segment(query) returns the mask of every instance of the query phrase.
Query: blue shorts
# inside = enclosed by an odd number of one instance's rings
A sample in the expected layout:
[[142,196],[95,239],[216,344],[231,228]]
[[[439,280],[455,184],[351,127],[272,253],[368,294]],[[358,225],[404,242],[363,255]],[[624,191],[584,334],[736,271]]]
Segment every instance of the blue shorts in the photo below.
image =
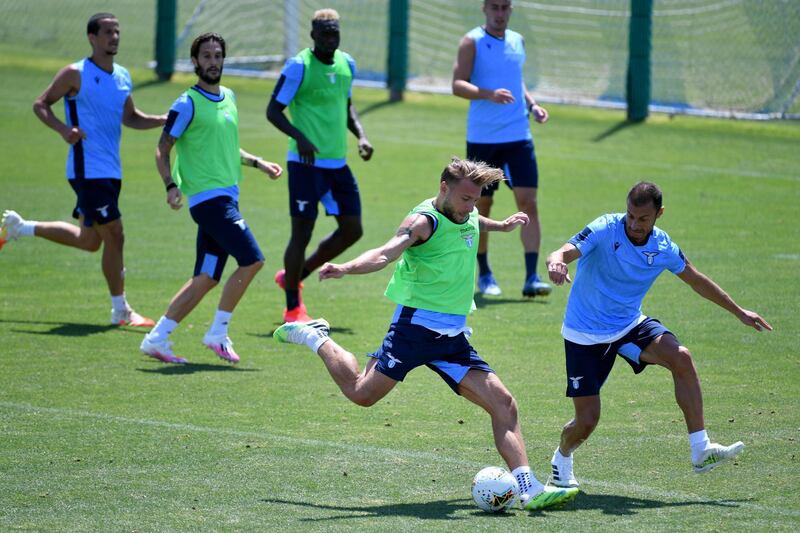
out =
[[[503,169],[507,180],[506,184],[511,188],[520,187],[538,188],[538,168],[532,139],[505,143],[473,143],[467,142],[467,158],[476,161],[482,161],[493,167]],[[492,196],[499,186],[499,181],[485,187],[482,192],[482,196]]]
[[77,197],[76,205],[72,214],[73,218],[78,219],[80,215],[84,215],[83,226],[90,227],[95,223],[102,225],[121,218],[118,201],[121,190],[122,179],[108,178],[89,179],[81,178],[76,178],[68,180]]
[[220,280],[228,255],[234,256],[239,266],[248,266],[265,259],[250,229],[239,212],[237,202],[229,196],[218,196],[200,203],[190,208],[191,216],[198,226],[196,249],[196,261],[194,271],[194,277],[204,273],[216,281]]
[[377,359],[376,369],[388,377],[397,381],[403,381],[406,375],[416,367],[424,365],[437,373],[451,388],[458,395],[458,386],[470,369],[494,373],[490,366],[480,358],[463,333],[454,337],[442,335],[423,326],[410,323],[415,308],[404,307],[397,321],[391,324],[380,348],[369,356]]
[[288,174],[290,213],[292,217],[297,217],[315,220],[318,215],[318,203],[322,202],[328,216],[361,216],[361,210],[359,189],[355,178],[348,165],[335,169],[320,168],[291,161],[287,163]]
[[630,365],[636,374],[642,372],[648,363],[640,361],[640,355],[654,340],[665,334],[675,336],[656,319],[648,317],[624,336],[611,344],[580,345],[565,339],[567,382],[566,397],[577,397],[598,395],[603,385],[611,371],[618,355],[622,356]]

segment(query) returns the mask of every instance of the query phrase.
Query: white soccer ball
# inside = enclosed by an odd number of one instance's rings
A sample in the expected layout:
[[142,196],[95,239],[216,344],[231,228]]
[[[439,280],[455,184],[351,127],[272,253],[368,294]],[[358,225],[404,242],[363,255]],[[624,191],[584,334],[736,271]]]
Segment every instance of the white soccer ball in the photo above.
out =
[[493,513],[502,512],[512,507],[518,499],[520,490],[517,480],[509,471],[499,467],[486,467],[477,473],[472,482],[472,496],[478,507],[484,511]]

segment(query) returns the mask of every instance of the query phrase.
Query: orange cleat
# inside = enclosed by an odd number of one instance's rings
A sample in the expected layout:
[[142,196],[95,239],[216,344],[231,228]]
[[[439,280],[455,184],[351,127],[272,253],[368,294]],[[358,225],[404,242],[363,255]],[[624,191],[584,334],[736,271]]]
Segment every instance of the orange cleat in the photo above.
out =
[[308,313],[305,305],[301,303],[300,305],[290,310],[284,309],[283,316],[284,322],[308,322],[312,320]]

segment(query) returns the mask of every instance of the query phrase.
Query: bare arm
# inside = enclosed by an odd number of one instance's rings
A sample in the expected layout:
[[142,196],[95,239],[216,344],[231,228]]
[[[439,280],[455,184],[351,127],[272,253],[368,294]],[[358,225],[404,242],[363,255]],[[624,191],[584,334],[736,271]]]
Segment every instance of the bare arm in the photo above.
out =
[[302,163],[312,165],[315,159],[315,154],[319,152],[318,148],[306,138],[300,130],[293,126],[284,113],[285,105],[280,103],[274,97],[271,98],[266,111],[267,120],[283,133],[293,138],[297,142],[299,154]]
[[264,160],[263,159],[248,152],[240,148],[240,161],[242,165],[259,169],[273,179],[277,179],[282,173],[283,169],[279,164]]
[[546,109],[538,104],[531,93],[527,89],[523,80],[522,85],[522,89],[526,102],[526,107],[530,112],[534,118],[535,121],[539,123],[546,123],[549,117],[549,114]]
[[140,130],[156,128],[163,125],[166,121],[166,115],[151,115],[145,114],[137,109],[133,101],[132,96],[128,96],[124,106],[122,122],[127,127]]
[[565,243],[562,247],[548,255],[546,262],[549,277],[552,282],[557,285],[562,285],[565,281],[571,284],[571,279],[568,270],[568,264],[576,260],[581,256],[581,252],[572,243]]
[[44,92],[34,101],[33,112],[44,124],[56,132],[69,144],[74,144],[86,137],[85,133],[77,127],[69,127],[55,115],[51,106],[64,97],[76,95],[80,89],[80,73],[71,65],[63,68],[58,72]]
[[527,225],[529,221],[528,216],[522,212],[518,212],[501,221],[492,219],[479,215],[479,221],[480,231],[483,232],[497,231],[508,232],[521,225]]
[[342,277],[349,274],[364,274],[379,271],[400,257],[403,251],[419,241],[423,241],[429,238],[432,233],[431,223],[425,215],[419,214],[411,214],[404,220],[393,237],[380,247],[366,251],[356,258],[343,264],[327,263],[320,268],[319,275],[320,280]]
[[770,330],[774,329],[761,316],[754,312],[744,309],[737,305],[733,299],[717,284],[707,276],[698,270],[686,258],[686,268],[677,276],[690,286],[695,292],[730,312],[736,316],[742,323],[759,331],[765,328]]
[[364,161],[368,161],[372,156],[374,149],[368,140],[361,124],[355,108],[350,98],[349,97],[347,102],[348,110],[347,128],[358,138],[358,151],[360,156]]
[[166,200],[172,209],[180,209],[182,206],[181,200],[182,194],[173,180],[171,175],[170,154],[173,147],[177,139],[164,131],[161,135],[160,139],[156,148],[156,166],[166,188],[167,198]]
[[481,88],[470,82],[475,56],[475,42],[470,38],[465,35],[460,42],[453,70],[452,91],[454,95],[470,100],[486,99],[498,104],[512,103],[514,100],[512,93],[506,88],[501,88],[494,90]]

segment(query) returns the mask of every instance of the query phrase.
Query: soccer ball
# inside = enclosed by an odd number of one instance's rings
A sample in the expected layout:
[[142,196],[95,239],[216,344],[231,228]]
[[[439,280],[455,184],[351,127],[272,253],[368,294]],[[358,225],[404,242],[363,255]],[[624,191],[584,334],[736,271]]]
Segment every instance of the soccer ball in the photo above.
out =
[[501,467],[486,467],[477,473],[472,482],[472,496],[478,507],[484,511],[493,513],[502,512],[512,507],[519,497],[519,486],[517,481],[511,473]]

